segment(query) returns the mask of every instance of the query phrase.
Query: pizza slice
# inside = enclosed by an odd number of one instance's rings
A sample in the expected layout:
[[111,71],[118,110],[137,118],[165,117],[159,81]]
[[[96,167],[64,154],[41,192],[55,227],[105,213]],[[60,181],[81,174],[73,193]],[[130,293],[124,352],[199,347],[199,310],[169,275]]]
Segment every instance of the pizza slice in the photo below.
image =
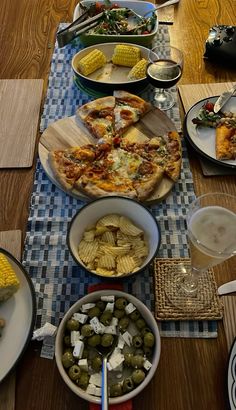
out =
[[84,124],[90,132],[94,138],[98,139],[102,138],[107,141],[111,140],[114,134],[114,120],[115,96],[107,96],[102,98],[97,99],[85,104],[77,109],[77,114],[80,119]]
[[236,127],[227,127],[224,123],[216,128],[216,158],[220,160],[227,160],[236,159]]
[[88,144],[83,146],[73,147],[67,149],[55,150],[49,152],[48,161],[53,174],[58,182],[67,190],[71,190],[74,186],[76,181],[90,165],[104,157],[111,147],[109,144],[102,144],[96,145],[92,144]]
[[163,170],[155,164],[153,164],[140,156],[136,153],[126,151],[120,148],[116,148],[111,150],[104,159],[88,170],[80,177],[76,183],[76,187],[89,196],[96,197],[110,195],[120,195],[144,201],[148,198],[160,182],[163,175]]
[[114,127],[116,134],[122,134],[130,126],[139,121],[139,119],[147,113],[151,108],[151,104],[145,101],[145,100],[138,96],[122,90],[118,90],[113,93],[116,103],[115,102],[114,114]]
[[148,141],[139,143],[140,142],[136,142],[132,143],[122,140],[121,143],[122,148],[131,152],[136,153],[150,162],[155,164],[163,169],[164,173],[171,179],[175,182],[178,180],[180,174],[182,158],[182,153],[181,142],[179,134],[175,131],[172,131],[167,134],[163,136],[154,137]]

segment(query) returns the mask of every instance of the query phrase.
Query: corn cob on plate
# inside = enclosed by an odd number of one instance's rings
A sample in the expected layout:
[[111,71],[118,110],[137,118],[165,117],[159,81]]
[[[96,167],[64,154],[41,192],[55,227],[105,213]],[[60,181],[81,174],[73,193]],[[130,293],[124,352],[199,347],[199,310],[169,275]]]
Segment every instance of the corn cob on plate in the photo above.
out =
[[31,338],[35,321],[36,307],[36,301],[34,288],[30,278],[21,263],[13,257],[10,253],[5,250],[0,248],[0,318],[4,320],[4,327],[1,328],[0,347],[1,366],[0,367],[0,382],[4,379],[13,368],[18,361]]
[[75,77],[85,85],[93,89],[104,89],[104,86],[110,90],[119,89],[119,88],[137,91],[138,87],[142,87],[147,86],[148,83],[146,77],[145,70],[148,60],[149,49],[135,44],[119,43],[108,43],[106,44],[99,44],[86,48],[75,54],[72,60],[72,67]]

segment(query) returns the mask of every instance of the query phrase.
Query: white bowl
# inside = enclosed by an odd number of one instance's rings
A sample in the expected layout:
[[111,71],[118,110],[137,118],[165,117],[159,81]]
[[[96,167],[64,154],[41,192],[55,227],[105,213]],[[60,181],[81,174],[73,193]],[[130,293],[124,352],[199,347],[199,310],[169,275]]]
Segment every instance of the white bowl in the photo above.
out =
[[[145,233],[145,238],[148,244],[149,253],[139,270],[118,277],[122,279],[138,273],[145,269],[152,261],[156,255],[159,249],[161,238],[160,229],[156,219],[153,215],[150,210],[140,203],[128,198],[115,196],[99,198],[87,204],[76,213],[72,219],[68,230],[67,239],[68,246],[71,253],[76,262],[89,272],[99,276],[106,277],[88,269],[81,260],[78,253],[78,246],[82,238],[85,229],[97,222],[102,217],[109,214],[118,214],[130,218],[134,224],[141,228]],[[117,275],[107,277],[110,279],[117,279]]]
[[[121,42],[126,42],[133,43],[145,46],[151,46],[153,40],[158,30],[158,16],[157,21],[155,26],[153,30],[150,34],[142,35],[117,35],[95,34],[83,34],[79,36],[80,40],[85,46],[89,46],[95,44],[120,41]],[[142,16],[150,10],[155,10],[156,5],[149,2],[137,0],[127,0],[129,1],[121,0],[111,0],[112,4],[116,3],[121,7],[126,7],[131,9],[137,13]],[[76,20],[83,12],[80,6],[80,3],[78,3],[74,11],[73,20]],[[95,0],[82,0],[81,2],[84,6],[88,6],[95,3]],[[99,3],[103,4],[105,0],[99,0]]]
[[152,362],[152,366],[143,382],[130,392],[121,396],[109,399],[109,404],[118,404],[131,399],[142,391],[146,387],[153,377],[157,368],[159,362],[161,349],[161,344],[159,330],[156,322],[152,314],[146,306],[139,300],[133,296],[124,292],[113,290],[103,290],[94,292],[85,296],[76,302],[67,312],[63,318],[58,328],[55,347],[55,356],[58,369],[64,381],[71,390],[77,395],[90,402],[96,403],[100,403],[100,398],[91,395],[87,393],[79,387],[74,384],[67,374],[62,364],[61,357],[62,359],[63,337],[67,320],[76,312],[77,312],[83,304],[90,303],[99,300],[101,296],[112,295],[125,298],[130,302],[134,304],[146,322],[148,326],[152,331],[155,337],[155,344],[153,356],[151,362]]
[[[89,87],[93,89],[100,89],[104,91],[104,89],[114,90],[115,89],[123,89],[137,92],[138,88],[147,86],[148,82],[147,77],[141,78],[143,79],[129,80],[127,79],[128,74],[131,69],[130,67],[118,66],[113,65],[111,61],[115,46],[119,44],[126,44],[120,42],[118,43],[104,43],[91,46],[84,49],[75,54],[72,59],[72,68],[76,77],[83,83]],[[105,55],[108,61],[105,65],[89,75],[85,76],[78,70],[78,64],[81,59],[95,49],[101,50]],[[148,60],[149,49],[145,47],[140,46],[136,44],[129,44],[132,46],[139,48],[141,53],[141,58]]]

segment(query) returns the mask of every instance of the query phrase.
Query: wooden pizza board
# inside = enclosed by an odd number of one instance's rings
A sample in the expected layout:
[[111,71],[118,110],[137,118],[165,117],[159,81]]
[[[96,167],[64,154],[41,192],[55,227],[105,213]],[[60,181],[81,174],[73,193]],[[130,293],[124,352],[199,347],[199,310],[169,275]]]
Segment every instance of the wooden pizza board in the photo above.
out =
[[[89,132],[76,116],[62,118],[61,119],[49,125],[47,129],[43,133],[40,139],[38,148],[40,160],[45,171],[50,180],[57,186],[69,194],[75,197],[83,200],[88,199],[82,192],[75,190],[66,191],[56,179],[52,172],[48,162],[48,155],[50,150],[62,149],[77,146],[81,146],[85,144],[92,143],[94,144],[98,142],[89,133]],[[158,135],[162,135],[169,131],[176,131],[176,127],[167,115],[158,109],[154,108],[149,112],[136,124],[130,127],[123,137],[128,139],[130,141],[140,141],[140,142]],[[163,180],[146,202],[148,204],[156,203],[164,199],[172,189],[174,182],[167,177],[164,176]]]
[[[0,403],[4,403],[4,410],[15,410],[15,371],[12,371],[7,377],[0,385]],[[12,231],[6,231],[0,232],[0,246],[8,251],[12,254],[19,260],[21,256],[21,242],[22,234],[20,230],[14,230]]]
[[0,146],[1,150],[0,161],[0,168],[24,168],[31,167],[33,163],[38,126],[43,86],[43,79],[10,79],[8,80],[0,80]]

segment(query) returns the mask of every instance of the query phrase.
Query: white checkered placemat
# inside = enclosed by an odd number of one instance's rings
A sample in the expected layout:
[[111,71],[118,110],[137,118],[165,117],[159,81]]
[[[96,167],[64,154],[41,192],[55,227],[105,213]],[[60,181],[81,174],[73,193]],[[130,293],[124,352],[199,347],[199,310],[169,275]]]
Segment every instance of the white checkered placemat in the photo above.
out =
[[[42,327],[47,321],[57,326],[60,320],[72,304],[87,293],[88,285],[102,282],[97,277],[88,273],[77,265],[72,258],[66,243],[66,237],[68,226],[74,214],[83,206],[84,202],[70,196],[55,186],[48,178],[38,159],[32,195],[23,258],[23,263],[32,279],[35,287],[37,298],[37,311],[36,328]],[[160,258],[183,257],[188,257],[185,218],[188,205],[194,197],[193,183],[188,160],[186,148],[183,140],[183,160],[181,177],[165,201],[150,207],[159,222],[162,234],[161,246],[158,254]],[[60,118],[73,115],[78,106],[92,99],[74,83],[71,65],[71,59],[81,46],[76,42],[61,49],[56,46],[53,53],[47,95],[41,120],[40,128],[42,132],[51,123]],[[171,337],[217,337],[217,321],[195,322],[164,322],[160,324],[161,335]],[[154,303],[153,282],[152,273],[147,270],[123,281],[124,290],[139,298],[154,312]],[[168,27],[160,27],[158,38],[158,42],[169,42]],[[168,114],[180,129],[180,118],[177,104]],[[153,90],[149,89],[143,97],[151,100]],[[174,88],[172,93],[177,93]],[[66,25],[62,24],[59,29]]]

